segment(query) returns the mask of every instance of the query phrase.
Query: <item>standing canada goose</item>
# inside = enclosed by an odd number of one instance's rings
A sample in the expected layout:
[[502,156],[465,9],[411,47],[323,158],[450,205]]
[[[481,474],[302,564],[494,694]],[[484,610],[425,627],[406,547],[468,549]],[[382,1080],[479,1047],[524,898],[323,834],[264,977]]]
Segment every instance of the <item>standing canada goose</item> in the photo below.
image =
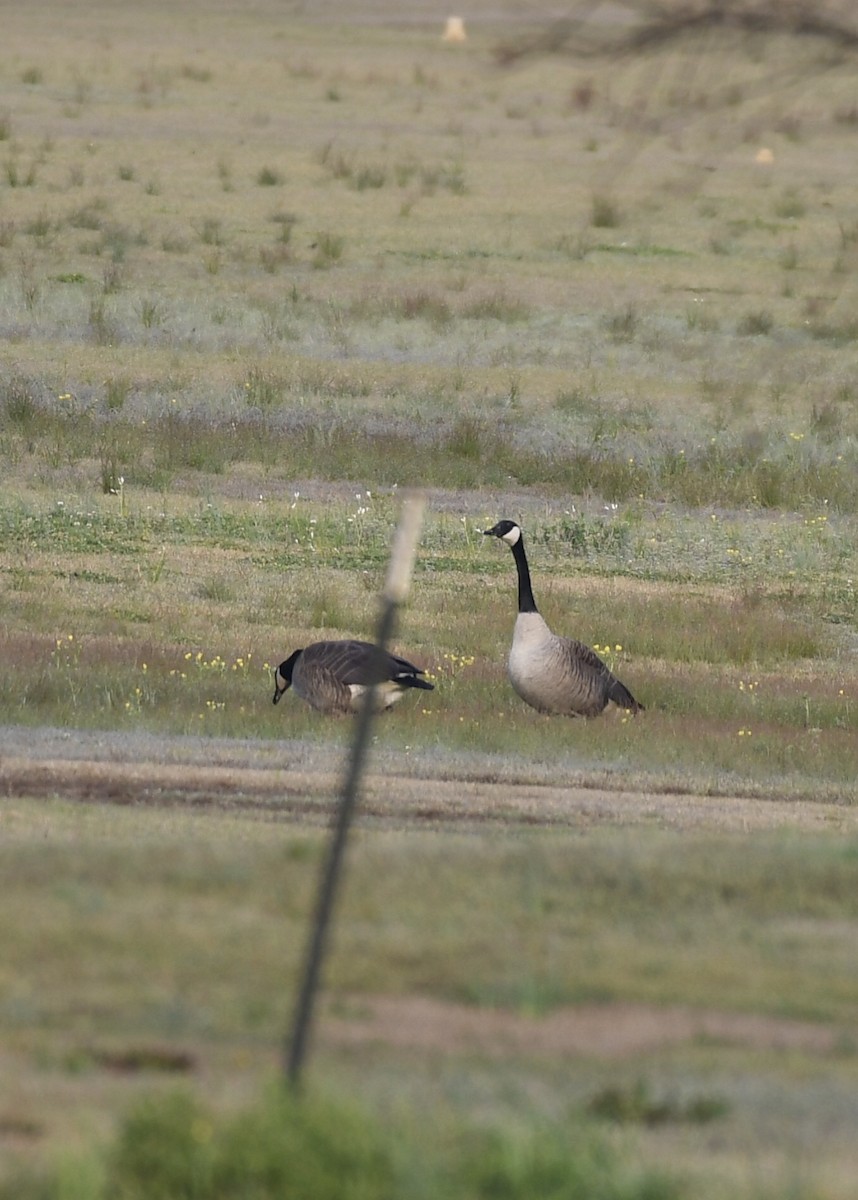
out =
[[319,642],[296,650],[276,668],[273,703],[277,704],[285,691],[292,687],[298,696],[319,711],[329,713],[353,712],[359,710],[362,694],[375,682],[376,710],[389,709],[411,688],[434,690],[434,685],[419,677],[425,672],[406,660],[386,652],[380,654],[377,647],[371,643],[355,640],[332,640]]
[[508,661],[508,674],[513,688],[526,703],[545,713],[590,717],[599,715],[610,701],[635,713],[644,709],[592,649],[580,642],[554,634],[539,613],[533,595],[529,570],[521,528],[512,520],[502,519],[483,533],[501,539],[511,547],[518,573],[518,610]]

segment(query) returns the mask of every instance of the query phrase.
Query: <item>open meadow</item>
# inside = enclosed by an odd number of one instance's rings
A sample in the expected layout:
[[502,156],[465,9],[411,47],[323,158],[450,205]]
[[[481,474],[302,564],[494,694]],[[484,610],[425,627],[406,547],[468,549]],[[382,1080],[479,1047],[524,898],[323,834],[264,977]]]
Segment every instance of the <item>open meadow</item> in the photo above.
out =
[[[436,683],[377,720],[308,1073],[323,1096],[358,1102],[395,1180],[354,1196],[852,1200],[858,1173],[858,268],[858,25],[847,4],[818,5],[788,22],[777,5],[721,5],[728,19],[682,24],[679,0],[662,21],[630,1],[553,24],[535,3],[471,0],[463,43],[441,38],[446,16],[421,0],[229,4],[31,0],[4,9],[0,92],[0,1198],[239,1196],[237,1185],[152,1183],[130,1111],[155,1095],[206,1170],[220,1180],[217,1154],[278,1073],[320,864],[354,722],[319,716],[290,693],[274,708],[271,670],[291,649],[325,637],[371,637],[402,490],[424,488],[428,514],[394,645]],[[517,600],[510,552],[481,531],[505,515],[522,522],[539,609],[554,630],[595,646],[647,710],[580,721],[543,717],[516,698],[504,674]]]

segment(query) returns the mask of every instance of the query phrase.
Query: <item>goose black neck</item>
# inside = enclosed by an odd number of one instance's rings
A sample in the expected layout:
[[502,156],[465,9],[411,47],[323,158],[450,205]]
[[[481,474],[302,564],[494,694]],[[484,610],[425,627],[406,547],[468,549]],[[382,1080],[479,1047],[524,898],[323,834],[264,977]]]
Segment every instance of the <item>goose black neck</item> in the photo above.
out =
[[518,540],[512,547],[512,551],[516,564],[518,576],[518,609],[520,613],[532,613],[538,611],[533,594],[528,563],[523,542],[523,535]]

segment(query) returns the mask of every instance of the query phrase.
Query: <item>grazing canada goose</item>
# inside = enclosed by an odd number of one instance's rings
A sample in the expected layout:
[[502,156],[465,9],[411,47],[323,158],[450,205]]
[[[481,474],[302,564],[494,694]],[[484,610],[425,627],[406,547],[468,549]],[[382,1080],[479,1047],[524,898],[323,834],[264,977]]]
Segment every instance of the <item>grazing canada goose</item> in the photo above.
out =
[[389,709],[411,688],[434,690],[434,685],[419,677],[425,672],[406,660],[386,652],[380,655],[377,647],[371,643],[355,640],[329,640],[315,643],[296,650],[276,668],[273,703],[277,704],[285,691],[292,687],[298,696],[319,711],[329,713],[355,712],[359,709],[362,695],[373,682],[375,686],[376,710]]
[[512,520],[502,519],[484,533],[501,539],[511,547],[518,573],[518,610],[508,661],[508,672],[513,688],[527,704],[545,713],[590,717],[599,715],[610,701],[635,713],[644,709],[592,649],[580,642],[554,634],[539,613],[533,595],[529,570],[521,528]]

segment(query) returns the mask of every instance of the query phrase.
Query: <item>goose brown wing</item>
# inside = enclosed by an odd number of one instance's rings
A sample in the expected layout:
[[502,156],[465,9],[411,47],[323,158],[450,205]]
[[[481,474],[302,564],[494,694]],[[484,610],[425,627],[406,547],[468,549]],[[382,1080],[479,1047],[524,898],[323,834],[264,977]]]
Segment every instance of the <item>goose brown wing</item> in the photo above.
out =
[[644,706],[637,702],[630,692],[613,673],[604,661],[587,645],[573,639],[563,639],[568,643],[575,668],[579,675],[587,675],[592,679],[594,700],[598,697],[602,707],[610,700],[620,707],[629,709],[633,712],[643,711]]
[[410,686],[432,691],[434,685],[420,678],[425,672],[406,659],[386,652],[380,655],[376,646],[372,643],[355,639],[314,643],[305,649],[302,656],[302,669],[306,677],[333,679],[346,690],[352,685],[382,684],[390,680],[405,688]]
[[590,672],[599,677],[612,675],[610,670],[605,662],[587,645],[574,639],[564,638],[562,640],[569,648],[570,657],[586,672]]
[[[315,669],[324,670],[345,685],[370,683],[370,675],[375,661],[376,649],[371,643],[355,640],[333,640],[315,643],[304,650],[303,658],[306,670],[311,666]],[[376,672],[376,682],[384,677]]]
[[306,649],[303,656],[305,663],[325,670],[345,685],[366,685],[372,682],[377,683],[404,678],[414,678],[419,672],[417,668],[406,660],[387,653],[380,654],[374,643],[353,639],[315,643]]
[[317,657],[311,656],[308,660],[305,653],[299,663],[293,681],[293,686],[297,694],[314,708],[322,712],[348,712],[351,704],[351,690],[337,675],[333,670]]

